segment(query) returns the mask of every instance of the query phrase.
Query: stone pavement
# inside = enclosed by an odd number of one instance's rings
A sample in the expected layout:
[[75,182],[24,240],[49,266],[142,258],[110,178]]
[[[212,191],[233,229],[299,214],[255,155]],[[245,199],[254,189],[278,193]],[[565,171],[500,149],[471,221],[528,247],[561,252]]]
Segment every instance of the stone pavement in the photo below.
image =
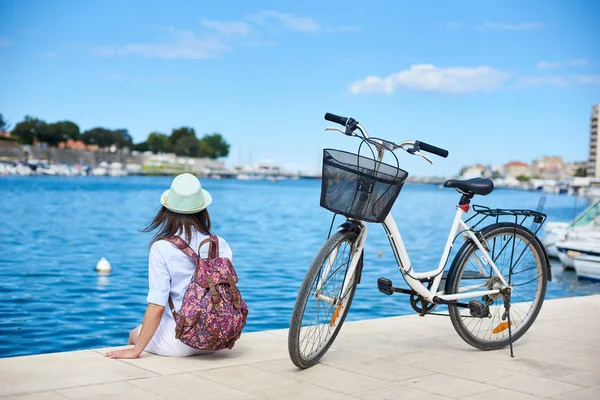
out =
[[507,350],[484,352],[471,348],[458,337],[447,317],[427,316],[406,316],[346,323],[330,351],[317,366],[307,370],[299,370],[293,366],[287,355],[287,329],[245,334],[233,350],[205,356],[186,358],[167,358],[145,354],[137,360],[111,360],[102,356],[103,349],[0,359],[0,398],[30,400],[89,399],[286,399],[485,399],[520,400],[545,398],[556,399],[600,399],[600,295],[546,301],[538,319],[530,330],[515,346],[515,358],[511,359]]

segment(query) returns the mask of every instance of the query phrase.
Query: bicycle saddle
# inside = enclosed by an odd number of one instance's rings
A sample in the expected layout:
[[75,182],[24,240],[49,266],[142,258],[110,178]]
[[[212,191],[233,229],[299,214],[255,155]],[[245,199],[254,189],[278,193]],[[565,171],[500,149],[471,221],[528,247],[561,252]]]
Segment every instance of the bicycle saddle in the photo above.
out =
[[463,192],[481,195],[487,195],[493,191],[494,187],[493,181],[491,179],[481,178],[475,178],[466,180],[461,180],[451,179],[444,182],[444,187],[454,188],[458,189]]

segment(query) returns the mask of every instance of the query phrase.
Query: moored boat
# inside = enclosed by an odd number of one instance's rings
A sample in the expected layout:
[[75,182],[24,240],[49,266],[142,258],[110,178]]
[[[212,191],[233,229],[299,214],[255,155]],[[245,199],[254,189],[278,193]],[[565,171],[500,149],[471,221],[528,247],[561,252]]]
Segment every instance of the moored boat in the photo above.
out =
[[557,243],[570,239],[584,239],[592,237],[596,240],[600,241],[600,199],[592,204],[583,211],[571,222],[547,222],[544,228],[545,235],[542,241],[550,257],[561,258],[557,247]]
[[590,255],[584,254],[586,255],[581,255],[574,258],[574,264],[575,268],[578,278],[583,279],[587,279],[600,281],[600,254],[596,256]]
[[600,257],[600,240],[565,240],[567,241],[558,242],[556,245],[561,263],[565,269],[571,269],[575,268],[574,261],[576,257],[587,256]]

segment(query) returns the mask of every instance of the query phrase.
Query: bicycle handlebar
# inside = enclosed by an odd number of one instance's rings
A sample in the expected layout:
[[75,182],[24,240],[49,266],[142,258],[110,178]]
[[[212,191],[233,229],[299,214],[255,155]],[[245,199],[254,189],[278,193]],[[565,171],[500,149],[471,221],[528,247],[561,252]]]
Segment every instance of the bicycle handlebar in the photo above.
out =
[[337,123],[341,125],[346,126],[348,119],[349,118],[339,116],[331,113],[326,113],[324,117],[325,120],[332,122]]
[[[356,121],[354,119],[340,116],[330,113],[326,113],[324,117],[325,120],[339,124],[346,127],[346,132],[336,128],[332,128],[346,134],[346,135],[357,136],[353,131],[356,129],[360,130],[364,139],[370,141],[378,140],[382,142],[378,144],[387,150],[392,151],[398,148],[402,148],[411,154],[415,155],[419,155],[431,162],[428,158],[417,152],[420,150],[446,158],[449,154],[448,150],[437,147],[424,142],[416,141],[407,141],[397,144],[381,139],[370,138],[363,127]],[[412,145],[413,149],[404,149],[404,145]]]
[[448,150],[443,149],[423,142],[417,141],[416,140],[415,145],[415,146],[422,150],[439,156],[445,158],[447,157],[449,153]]

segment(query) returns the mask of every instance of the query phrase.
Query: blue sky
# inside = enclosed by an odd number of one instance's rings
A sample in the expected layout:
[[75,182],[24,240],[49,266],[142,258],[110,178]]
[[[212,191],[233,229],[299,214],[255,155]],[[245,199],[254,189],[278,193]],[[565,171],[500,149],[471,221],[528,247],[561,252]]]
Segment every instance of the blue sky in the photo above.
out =
[[65,1],[0,0],[0,112],[14,124],[27,114],[49,121],[71,119],[84,130],[99,126],[128,129],[136,141],[143,141],[151,131],[169,132],[173,127],[192,126],[200,134],[220,131],[233,146],[227,164],[273,158],[290,167],[319,168],[322,147],[355,150],[357,141],[326,131],[325,111],[354,117],[369,129],[369,134],[394,140],[417,139],[447,148],[451,154],[447,160],[435,159],[435,167],[401,154],[402,166],[414,175],[451,175],[467,163],[497,164],[516,159],[530,161],[546,154],[560,154],[567,160],[586,160],[591,106],[600,101],[599,2],[589,1],[330,1],[285,2],[281,1]]

